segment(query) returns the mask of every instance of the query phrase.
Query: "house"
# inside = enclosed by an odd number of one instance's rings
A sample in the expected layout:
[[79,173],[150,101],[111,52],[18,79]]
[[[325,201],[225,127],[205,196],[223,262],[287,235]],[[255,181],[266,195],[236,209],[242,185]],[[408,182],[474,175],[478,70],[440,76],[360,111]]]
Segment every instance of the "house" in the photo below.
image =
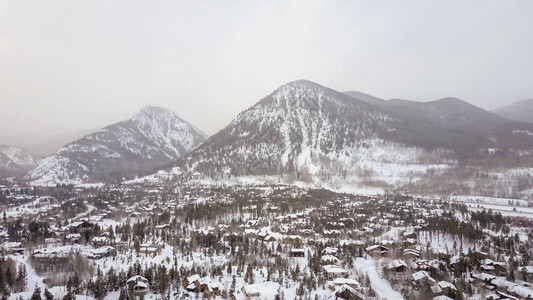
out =
[[496,276],[490,274],[484,273],[480,273],[478,274],[472,274],[471,277],[475,283],[482,283],[486,285],[490,285],[494,286],[492,282],[496,279]]
[[366,248],[366,252],[370,255],[372,256],[376,256],[387,257],[389,253],[389,249],[387,247],[380,245],[374,245]]
[[233,295],[231,299],[242,299],[242,296],[249,297],[247,298],[255,297],[259,297],[262,299],[275,299],[279,292],[280,287],[279,283],[268,281],[260,283],[246,285],[242,287],[240,291],[242,292],[241,296],[237,295]]
[[389,270],[393,270],[397,272],[404,272],[407,270],[407,266],[406,262],[400,259],[396,259],[392,261],[392,262],[388,264],[388,268]]
[[495,262],[490,259],[485,259],[480,267],[481,271],[486,273],[491,274],[498,276],[506,276],[508,272],[508,268],[506,263],[502,262]]
[[188,289],[192,284],[193,291],[196,287],[195,283],[198,281],[199,281],[200,277],[198,274],[195,274],[186,278],[184,284],[187,288]]
[[221,295],[221,291],[218,283],[214,282],[210,282],[204,291],[208,296],[212,296],[215,295],[219,296]]
[[116,251],[114,247],[105,245],[107,246],[103,246],[96,249],[92,249],[90,252],[94,255],[99,258],[106,257],[108,257],[116,254]]
[[360,284],[357,280],[353,279],[345,278],[335,278],[337,279],[333,280],[333,286],[336,287],[347,285],[352,288],[357,290],[361,289],[361,285]]
[[324,265],[338,265],[340,261],[339,260],[338,258],[332,255],[323,255],[321,258],[321,264]]
[[412,274],[412,280],[415,284],[430,283],[436,283],[436,280],[431,277],[427,271],[419,271]]
[[323,255],[330,255],[337,256],[339,252],[339,249],[334,247],[326,247],[322,252]]
[[139,248],[139,253],[148,254],[155,254],[160,252],[162,248],[162,245],[160,244],[141,244]]
[[46,247],[53,247],[60,246],[62,244],[62,240],[57,238],[45,238],[44,243]]
[[25,248],[22,247],[22,243],[18,242],[4,242],[1,246],[1,248],[7,252],[9,254],[14,254],[18,253],[19,254],[23,254]]
[[331,280],[332,279],[341,278],[346,277],[348,271],[340,267],[333,265],[325,265],[323,266],[322,267],[323,273],[326,278]]
[[99,236],[101,237],[93,237],[91,241],[94,247],[99,247],[112,244],[111,243],[111,241],[109,238],[104,236]]
[[304,249],[294,248],[290,250],[290,256],[293,257],[305,257],[305,251]]
[[302,239],[300,236],[296,235],[289,235],[284,237],[283,242],[286,244],[292,245],[298,247],[301,245],[302,245]]
[[362,293],[347,285],[343,285],[341,286],[336,288],[335,291],[335,296],[341,299],[359,300],[363,300],[366,299],[364,295]]
[[245,296],[246,295],[248,297],[258,297],[260,294],[259,288],[257,285],[251,284],[252,285],[247,285],[243,286],[241,290]]
[[450,295],[456,292],[457,290],[457,289],[454,284],[450,283],[446,281],[439,281],[437,284],[437,286],[441,289],[443,294],[446,295]]
[[61,249],[53,249],[44,248],[36,250],[32,253],[32,258],[36,260],[36,261],[50,263],[63,263],[68,261],[70,257],[70,253],[65,250]]
[[69,234],[65,236],[66,241],[72,244],[79,244],[81,240],[81,234],[77,233],[71,233],[73,234]]
[[128,286],[129,289],[133,289],[136,295],[145,295],[148,291],[149,286],[149,282],[146,278],[139,275],[135,275],[127,280],[126,282]]

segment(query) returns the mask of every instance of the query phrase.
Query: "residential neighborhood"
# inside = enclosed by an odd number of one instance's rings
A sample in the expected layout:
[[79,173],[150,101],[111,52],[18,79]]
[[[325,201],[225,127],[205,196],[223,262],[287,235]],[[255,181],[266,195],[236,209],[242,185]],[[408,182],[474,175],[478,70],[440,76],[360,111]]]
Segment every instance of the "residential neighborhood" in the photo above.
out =
[[531,219],[503,215],[491,210],[472,210],[463,203],[446,199],[429,199],[397,194],[367,196],[301,188],[286,185],[218,187],[195,185],[171,186],[122,185],[78,188],[72,186],[20,189],[2,197],[2,221],[0,230],[2,261],[2,294],[7,298],[29,297],[36,288],[47,291],[56,299],[75,299],[76,295],[104,298],[185,299],[191,298],[256,299],[528,299],[533,296],[532,238]]

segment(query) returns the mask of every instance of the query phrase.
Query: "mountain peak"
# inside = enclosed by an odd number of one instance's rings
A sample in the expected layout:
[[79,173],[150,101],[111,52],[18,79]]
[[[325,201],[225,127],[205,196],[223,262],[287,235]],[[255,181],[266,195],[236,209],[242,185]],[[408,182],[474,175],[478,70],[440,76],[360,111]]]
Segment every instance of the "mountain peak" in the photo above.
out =
[[303,79],[298,80],[289,82],[284,85],[281,86],[280,89],[287,88],[295,88],[299,89],[306,88],[325,88],[325,87],[321,85],[316,83],[309,80]]
[[170,114],[174,115],[174,113],[168,109],[162,107],[150,105],[148,105],[143,107],[137,112],[135,116],[142,115],[147,115],[152,117],[158,115],[163,115]]
[[27,176],[36,185],[47,185],[62,182],[76,183],[87,182],[96,182],[148,170],[171,162],[179,158],[196,147],[204,141],[205,137],[191,125],[178,117],[175,113],[165,108],[154,106],[145,106],[130,119],[108,126],[97,132],[90,134],[59,149],[55,154],[40,161],[37,165]]
[[533,99],[529,99],[516,102],[503,106],[497,108],[492,111],[493,112],[508,119],[517,121],[533,123]]

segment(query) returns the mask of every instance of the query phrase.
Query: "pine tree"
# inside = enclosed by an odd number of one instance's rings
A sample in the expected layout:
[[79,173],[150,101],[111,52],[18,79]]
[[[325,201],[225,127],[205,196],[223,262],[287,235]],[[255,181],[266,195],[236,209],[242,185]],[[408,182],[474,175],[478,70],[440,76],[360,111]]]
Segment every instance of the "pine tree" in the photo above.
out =
[[66,292],[68,293],[61,299],[64,300],[73,300],[75,299],[71,291],[70,290]]
[[36,286],[34,291],[30,299],[31,300],[42,300],[40,287]]
[[230,260],[228,263],[227,272],[227,274],[230,275],[232,274],[232,265]]
[[16,281],[15,286],[16,284],[16,289],[18,292],[22,292],[26,290],[27,280],[27,274],[26,269],[24,264],[20,264],[18,267],[18,269]]
[[53,300],[54,298],[52,293],[46,288],[45,287],[44,295],[46,300]]

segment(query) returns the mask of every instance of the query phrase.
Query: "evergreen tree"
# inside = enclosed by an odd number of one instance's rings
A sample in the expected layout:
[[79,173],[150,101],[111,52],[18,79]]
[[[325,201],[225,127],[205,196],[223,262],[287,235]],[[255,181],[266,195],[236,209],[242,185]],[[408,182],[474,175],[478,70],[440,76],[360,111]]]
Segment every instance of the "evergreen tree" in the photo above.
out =
[[31,300],[42,300],[40,287],[36,286],[32,295],[30,299]]
[[70,290],[68,290],[66,295],[61,299],[63,300],[75,300],[74,296]]
[[53,300],[54,298],[52,293],[46,288],[45,287],[44,295],[46,300]]
[[26,290],[27,282],[27,275],[26,268],[24,264],[20,264],[18,267],[17,277],[16,280],[16,284],[15,282],[17,292],[22,292]]

